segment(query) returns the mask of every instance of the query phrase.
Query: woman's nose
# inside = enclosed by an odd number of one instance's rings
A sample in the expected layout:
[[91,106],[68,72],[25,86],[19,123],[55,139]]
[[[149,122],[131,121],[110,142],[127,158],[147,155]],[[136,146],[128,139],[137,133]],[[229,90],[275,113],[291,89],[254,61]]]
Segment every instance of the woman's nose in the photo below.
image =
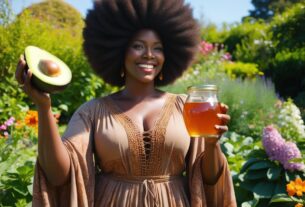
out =
[[151,49],[149,48],[148,48],[145,50],[144,57],[150,59],[155,57]]

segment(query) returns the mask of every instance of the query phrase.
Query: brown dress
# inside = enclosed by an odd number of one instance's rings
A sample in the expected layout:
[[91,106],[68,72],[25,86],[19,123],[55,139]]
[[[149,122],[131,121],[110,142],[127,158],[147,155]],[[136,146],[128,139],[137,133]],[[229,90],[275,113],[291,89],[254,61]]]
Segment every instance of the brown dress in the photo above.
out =
[[[108,207],[183,207],[236,207],[234,191],[229,169],[226,161],[216,183],[211,185],[206,184],[202,175],[202,167],[202,158],[204,154],[204,139],[190,139],[185,127],[182,115],[182,108],[185,97],[167,93],[166,101],[158,118],[155,122],[153,128],[148,131],[141,132],[133,122],[116,104],[109,96],[92,100],[81,106],[74,114],[63,137],[64,142],[71,158],[71,175],[70,182],[60,187],[54,187],[49,184],[38,162],[36,166],[33,194],[33,206],[83,207],[87,206]],[[95,145],[101,146],[98,150]]]

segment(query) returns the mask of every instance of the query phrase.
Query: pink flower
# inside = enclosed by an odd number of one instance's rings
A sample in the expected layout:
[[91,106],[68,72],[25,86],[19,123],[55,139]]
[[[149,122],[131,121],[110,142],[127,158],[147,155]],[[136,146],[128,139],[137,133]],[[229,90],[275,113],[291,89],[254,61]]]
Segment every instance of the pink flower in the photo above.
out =
[[7,129],[7,125],[3,124],[0,126],[0,130],[6,130]]
[[225,53],[222,57],[223,60],[227,60],[228,61],[232,60],[232,55],[231,54],[227,52],[228,53]]
[[202,41],[200,44],[199,48],[200,52],[204,55],[208,55],[210,52],[214,50],[214,48],[213,44],[209,43],[205,41]]
[[15,118],[14,117],[10,117],[4,124],[7,126],[9,126],[13,125],[13,124],[15,120]]

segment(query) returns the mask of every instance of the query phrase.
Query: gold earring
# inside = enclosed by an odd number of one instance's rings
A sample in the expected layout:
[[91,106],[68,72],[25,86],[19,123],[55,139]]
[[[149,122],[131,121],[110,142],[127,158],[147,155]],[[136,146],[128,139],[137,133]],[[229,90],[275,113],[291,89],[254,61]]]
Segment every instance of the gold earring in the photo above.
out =
[[161,71],[159,75],[159,80],[162,81],[163,79],[163,73]]
[[125,75],[123,69],[120,75],[121,77],[122,79]]

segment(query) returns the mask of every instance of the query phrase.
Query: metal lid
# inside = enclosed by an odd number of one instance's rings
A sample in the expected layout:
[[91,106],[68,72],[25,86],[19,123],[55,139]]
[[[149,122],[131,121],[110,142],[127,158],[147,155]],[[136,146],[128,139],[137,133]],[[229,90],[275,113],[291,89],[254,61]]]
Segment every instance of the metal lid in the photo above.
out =
[[196,91],[194,90],[199,91],[217,91],[218,89],[216,85],[210,84],[202,84],[204,85],[199,85],[187,87],[189,88],[186,90],[191,91]]

